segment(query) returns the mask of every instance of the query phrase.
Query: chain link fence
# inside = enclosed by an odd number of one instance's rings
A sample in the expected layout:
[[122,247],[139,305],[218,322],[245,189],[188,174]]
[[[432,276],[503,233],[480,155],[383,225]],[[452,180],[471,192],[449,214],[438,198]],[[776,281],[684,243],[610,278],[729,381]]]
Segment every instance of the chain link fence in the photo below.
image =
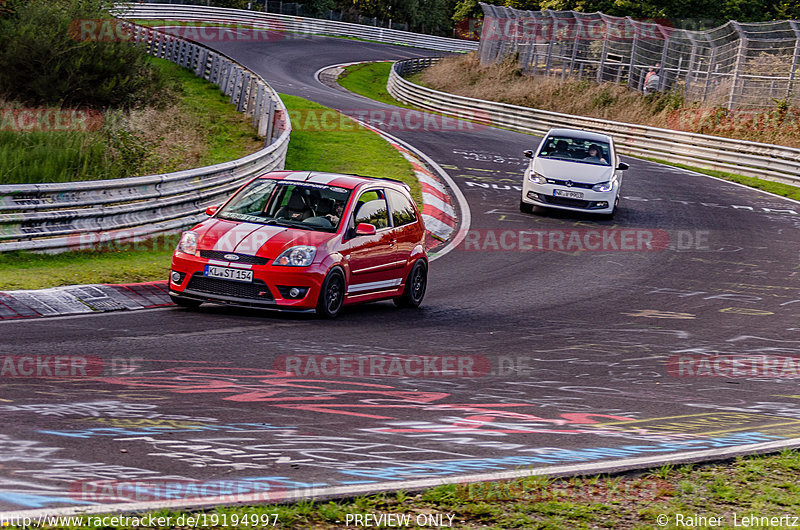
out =
[[800,105],[800,21],[782,21],[755,23],[728,22],[716,28],[700,31],[674,27],[667,19],[643,21],[597,13],[581,13],[573,11],[527,11],[481,3],[484,14],[479,51],[480,63],[489,64],[509,58],[516,59],[523,71],[531,75],[546,75],[581,78],[627,85],[632,89],[648,92],[676,91],[683,95],[688,103],[698,102],[704,106],[721,106],[727,109]]

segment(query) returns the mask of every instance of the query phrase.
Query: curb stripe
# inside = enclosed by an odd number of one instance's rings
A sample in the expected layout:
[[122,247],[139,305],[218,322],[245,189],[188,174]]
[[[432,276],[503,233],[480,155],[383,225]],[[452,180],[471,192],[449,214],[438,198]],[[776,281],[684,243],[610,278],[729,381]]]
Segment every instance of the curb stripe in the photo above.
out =
[[421,182],[422,193],[431,195],[442,201],[446,202],[447,204],[451,204],[449,196],[443,194],[438,190],[427,184],[428,183]]
[[425,214],[421,214],[426,226],[426,230],[432,234],[437,239],[442,240],[446,240],[454,230],[451,226],[435,218]]
[[423,211],[429,208],[433,208],[440,211],[443,214],[451,219],[455,218],[455,213],[451,205],[446,203],[434,196],[430,194],[426,196]]
[[421,172],[415,172],[417,176],[421,183],[424,183],[439,191],[441,193],[447,196],[447,191],[445,187],[439,182],[429,173],[419,171]]

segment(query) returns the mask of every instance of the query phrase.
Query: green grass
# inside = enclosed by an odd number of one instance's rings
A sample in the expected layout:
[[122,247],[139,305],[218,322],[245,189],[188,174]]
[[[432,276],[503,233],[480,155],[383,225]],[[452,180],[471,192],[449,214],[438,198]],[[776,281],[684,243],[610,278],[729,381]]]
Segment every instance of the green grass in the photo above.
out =
[[[111,245],[101,251],[80,251],[51,255],[26,252],[0,253],[0,290],[32,289],[74,284],[140,282],[166,279],[172,252],[177,242],[176,235],[145,243]],[[399,179],[409,184],[416,202],[421,202],[421,190],[410,163],[377,134],[353,125],[345,130],[337,131],[295,129],[292,133],[287,156],[287,169],[312,170],[359,174]],[[194,105],[210,107],[204,111],[224,122],[225,106],[219,106],[213,91],[199,90],[190,92]],[[333,113],[330,109],[298,97],[281,95],[289,111]],[[213,157],[238,157],[244,155],[221,149]],[[227,111],[235,113],[231,105]]]
[[21,133],[5,130],[0,132],[0,184],[10,184],[52,182],[66,182],[80,180],[93,180],[126,176],[125,168],[115,164],[106,157],[107,144],[102,134],[96,132],[70,131],[57,132],[35,131]]
[[338,83],[343,87],[351,91],[374,100],[391,105],[403,107],[408,106],[393,98],[386,89],[388,79],[393,62],[377,62],[375,63],[363,63],[345,67],[344,72],[338,77]]
[[299,97],[281,94],[280,96],[289,111],[293,128],[286,164],[286,169],[325,171],[330,172],[359,174],[368,176],[392,178],[407,183],[416,202],[421,205],[421,187],[414,174],[411,164],[389,144],[374,132],[360,127],[353,122],[328,108]]
[[65,182],[128,177],[186,169],[187,152],[195,151],[203,153],[194,165],[209,165],[242,157],[257,150],[262,144],[246,117],[236,111],[216,86],[193,75],[191,71],[165,60],[152,58],[151,62],[173,82],[172,88],[178,101],[178,116],[157,113],[152,121],[170,120],[179,129],[172,134],[182,139],[184,130],[197,131],[198,144],[177,142],[167,136],[154,124],[145,124],[148,130],[132,130],[119,111],[104,111],[104,123],[99,129],[91,131],[42,131],[20,132],[8,130],[0,130],[0,184],[27,184],[49,182]]
[[52,255],[27,252],[10,252],[0,253],[0,290],[35,289],[66,285],[104,283],[123,283],[162,280],[167,280],[171,257],[178,240],[177,235],[158,239],[144,244],[121,243],[101,251],[75,251]]
[[[154,512],[153,516],[170,517],[174,525],[178,517],[195,517],[200,526],[222,527],[223,520],[233,527],[232,521],[260,522],[260,527],[325,529],[346,527],[349,515],[349,528],[365,527],[354,523],[353,516],[390,514],[410,516],[412,522],[426,514],[442,517],[446,527],[452,515],[452,528],[509,528],[574,529],[597,528],[634,529],[705,527],[685,524],[688,517],[720,517],[723,528],[734,528],[734,513],[741,528],[743,517],[792,517],[800,512],[800,488],[797,484],[797,474],[800,469],[800,453],[788,450],[776,455],[741,457],[723,464],[670,466],[632,474],[554,479],[543,477],[528,477],[510,481],[466,484],[450,484],[415,493],[401,491],[318,503],[304,501],[294,504],[221,507],[205,511],[187,512],[165,511]],[[97,528],[85,516],[83,521],[90,528]],[[126,525],[112,525],[105,528],[124,528]],[[785,523],[772,526],[778,528],[789,526]],[[665,517],[666,525],[658,524]]]
[[202,134],[207,140],[205,154],[201,159],[201,165],[210,165],[225,162],[246,156],[263,146],[263,139],[258,138],[249,118],[236,111],[235,106],[230,103],[229,97],[224,95],[216,85],[195,76],[192,71],[165,60],[157,59],[162,69],[171,77],[180,83],[182,89],[181,100],[182,110],[191,115],[191,120],[202,127]]

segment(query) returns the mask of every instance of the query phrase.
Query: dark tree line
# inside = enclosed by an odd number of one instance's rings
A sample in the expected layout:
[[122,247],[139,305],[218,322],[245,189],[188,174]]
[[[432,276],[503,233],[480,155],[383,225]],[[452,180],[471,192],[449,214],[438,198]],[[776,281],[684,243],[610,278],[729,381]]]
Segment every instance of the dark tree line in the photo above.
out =
[[[528,10],[572,10],[589,13],[598,11],[608,15],[650,19],[657,18],[684,19],[689,30],[692,26],[707,27],[721,24],[729,20],[745,22],[791,19],[800,19],[800,0],[498,0],[490,3]],[[459,0],[455,8],[454,21],[460,20],[465,16],[478,16],[482,13],[477,0]]]

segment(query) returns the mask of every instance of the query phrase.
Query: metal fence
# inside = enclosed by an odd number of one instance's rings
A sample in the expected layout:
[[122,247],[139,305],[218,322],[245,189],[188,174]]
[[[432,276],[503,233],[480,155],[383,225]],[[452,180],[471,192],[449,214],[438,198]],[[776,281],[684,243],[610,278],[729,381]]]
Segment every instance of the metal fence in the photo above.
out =
[[250,117],[260,136],[265,138],[266,147],[244,158],[212,166],[166,174],[110,180],[26,185],[0,185],[0,251],[29,250],[56,252],[92,247],[97,245],[135,241],[178,230],[205,218],[203,212],[207,206],[216,204],[251,177],[264,172],[284,167],[291,127],[285,107],[273,89],[257,74],[239,65],[227,56],[200,45],[152,29],[134,26],[132,32],[136,41],[142,43],[152,55],[169,60],[192,70],[197,75],[219,86],[241,112]]
[[613,135],[620,152],[635,155],[655,158],[796,185],[800,184],[800,149],[684,132],[563,114],[465,97],[438,91],[411,83],[403,78],[429,66],[441,58],[422,58],[399,61],[392,68],[387,86],[389,93],[398,100],[429,110],[493,126],[502,127],[517,131],[542,135],[555,126],[577,128]]
[[706,106],[722,106],[727,108],[774,107],[777,102],[800,103],[800,21],[781,21],[757,23],[741,23],[733,21],[709,30],[697,31],[674,27],[666,21],[637,21],[630,17],[614,17],[599,13],[581,13],[573,11],[526,11],[481,3],[484,13],[479,53],[482,64],[486,64],[516,56],[520,66],[528,74],[544,74],[563,77],[573,76],[627,85],[635,90],[679,91],[690,102],[698,102]]
[[172,21],[190,21],[237,25],[268,30],[272,30],[273,37],[267,37],[250,32],[229,35],[226,40],[267,40],[271,38],[291,38],[304,35],[322,35],[352,37],[390,44],[396,44],[440,51],[463,52],[477,50],[478,42],[414,33],[386,28],[342,22],[244,10],[212,7],[170,4],[145,3],[127,4],[115,4],[115,14],[131,19],[150,19]]

